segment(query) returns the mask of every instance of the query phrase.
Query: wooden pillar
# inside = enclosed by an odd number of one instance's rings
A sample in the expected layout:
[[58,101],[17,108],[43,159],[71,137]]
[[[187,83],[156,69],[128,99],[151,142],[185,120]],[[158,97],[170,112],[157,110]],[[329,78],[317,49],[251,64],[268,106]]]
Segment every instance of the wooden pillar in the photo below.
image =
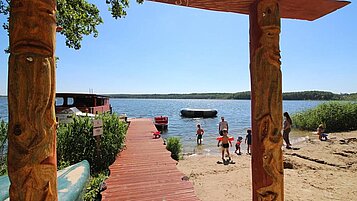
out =
[[250,62],[251,82],[252,134],[252,167],[253,201],[269,201],[275,200],[279,201],[284,200],[283,170],[282,153],[281,147],[282,145],[282,137],[281,133],[282,123],[282,79],[280,67],[281,63],[280,58],[279,42],[280,26],[279,0],[258,0],[250,6]]
[[8,150],[8,170],[11,183],[10,190],[10,200],[57,200],[56,151],[56,138],[55,103],[55,62],[54,58],[55,42],[56,20],[55,14],[56,6],[56,0],[11,0],[9,29],[10,47],[10,51],[8,79],[8,96],[9,124],[8,137],[9,141]]

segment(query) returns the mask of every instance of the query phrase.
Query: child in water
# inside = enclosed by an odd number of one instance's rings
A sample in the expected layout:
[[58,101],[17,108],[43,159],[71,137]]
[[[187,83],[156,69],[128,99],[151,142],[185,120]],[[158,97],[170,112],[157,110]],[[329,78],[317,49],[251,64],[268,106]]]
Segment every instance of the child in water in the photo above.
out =
[[202,137],[204,133],[204,131],[201,127],[200,124],[197,124],[197,129],[196,133],[197,139],[197,145],[201,145],[202,143]]
[[247,154],[251,155],[251,147],[252,141],[251,137],[252,137],[251,133],[251,129],[248,129],[247,132],[247,134],[245,139],[245,143],[248,144],[247,149]]
[[224,129],[222,130],[223,134],[222,139],[223,140],[219,140],[217,145],[218,147],[220,146],[220,142],[222,141],[222,160],[225,161],[224,156],[225,151],[226,151],[229,158],[229,162],[231,160],[229,150],[229,145],[232,146],[232,144],[230,140],[229,139],[228,133],[227,129]]
[[242,155],[241,154],[240,146],[242,141],[242,137],[238,137],[237,140],[235,147],[236,147],[235,153],[238,155]]

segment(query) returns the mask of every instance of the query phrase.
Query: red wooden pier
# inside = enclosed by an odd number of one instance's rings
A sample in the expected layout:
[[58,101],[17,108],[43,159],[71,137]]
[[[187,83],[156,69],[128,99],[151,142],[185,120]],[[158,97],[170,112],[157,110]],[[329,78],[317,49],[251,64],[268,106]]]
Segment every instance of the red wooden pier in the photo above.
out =
[[195,196],[192,183],[188,181],[182,180],[183,175],[176,167],[176,161],[171,159],[170,152],[166,150],[166,147],[163,143],[162,138],[153,139],[153,133],[156,129],[151,119],[132,119],[127,132],[126,141],[126,149],[121,152],[114,163],[110,167],[110,178],[106,180],[107,188],[102,194],[102,200],[138,200],[142,201],[149,200],[156,200],[160,201],[177,200],[187,201],[199,199]]

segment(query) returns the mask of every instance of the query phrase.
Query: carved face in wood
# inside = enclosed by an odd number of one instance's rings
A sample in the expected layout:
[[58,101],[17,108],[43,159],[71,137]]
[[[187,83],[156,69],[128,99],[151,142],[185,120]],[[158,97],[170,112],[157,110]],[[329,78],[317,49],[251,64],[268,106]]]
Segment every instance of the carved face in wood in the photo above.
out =
[[54,53],[55,43],[56,17],[55,16],[56,5],[56,1],[50,0],[11,0],[10,23],[10,49],[11,53],[35,53],[40,54],[46,56],[53,56]]
[[280,59],[281,58],[280,54],[279,43],[280,26],[279,7],[279,3],[275,0],[267,0],[265,1],[261,1],[258,6],[258,25],[262,31],[262,35],[260,39],[261,44],[266,50],[265,58],[270,64],[279,68],[281,64]]
[[263,0],[265,1],[260,1],[258,5],[258,23],[260,27],[268,27],[272,26],[276,27],[280,27],[280,18],[279,5],[277,1],[278,0]]

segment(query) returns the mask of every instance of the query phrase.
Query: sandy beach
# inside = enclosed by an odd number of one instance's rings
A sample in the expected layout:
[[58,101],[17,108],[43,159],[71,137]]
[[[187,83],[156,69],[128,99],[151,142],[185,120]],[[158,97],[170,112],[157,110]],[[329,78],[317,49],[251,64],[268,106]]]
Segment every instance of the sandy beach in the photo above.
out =
[[[319,141],[316,135],[311,135],[307,140],[292,145],[300,150],[283,150],[285,167],[284,170],[285,200],[290,201],[316,201],[339,200],[344,201],[357,200],[357,131],[343,133],[333,133],[329,134],[330,141]],[[223,200],[227,201],[234,200],[247,201],[251,200],[251,156],[245,154],[246,150],[243,150],[243,155],[239,155],[233,154],[233,159],[236,163],[225,165],[216,163],[220,160],[220,156],[205,156],[201,155],[187,156],[177,164],[178,169],[184,173],[194,185],[196,195],[203,201],[210,201]],[[234,153],[234,147],[229,150]]]

